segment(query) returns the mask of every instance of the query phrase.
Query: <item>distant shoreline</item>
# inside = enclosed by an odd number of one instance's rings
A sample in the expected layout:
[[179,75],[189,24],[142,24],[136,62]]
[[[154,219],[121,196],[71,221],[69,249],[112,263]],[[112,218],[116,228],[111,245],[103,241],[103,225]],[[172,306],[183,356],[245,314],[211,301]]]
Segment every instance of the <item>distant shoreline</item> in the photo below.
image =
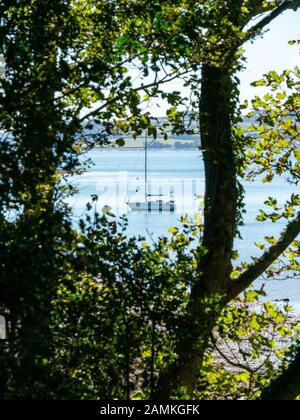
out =
[[[97,146],[92,149],[92,150],[111,151],[137,151],[144,150],[143,148],[137,147],[103,147]],[[180,152],[183,151],[199,151],[199,148],[173,148],[153,148],[149,147],[148,150],[157,152],[168,151]]]

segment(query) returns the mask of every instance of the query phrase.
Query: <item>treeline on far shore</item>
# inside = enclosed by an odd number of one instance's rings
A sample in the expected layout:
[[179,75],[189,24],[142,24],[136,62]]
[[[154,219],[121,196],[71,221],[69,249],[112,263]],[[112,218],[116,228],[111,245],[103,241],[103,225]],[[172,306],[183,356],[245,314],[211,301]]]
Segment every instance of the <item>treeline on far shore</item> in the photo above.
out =
[[[169,149],[170,150],[194,150],[199,148],[199,141],[190,140],[186,140],[180,141],[172,139],[166,141],[162,139],[157,139],[148,143],[148,149],[155,150]],[[124,145],[121,149],[139,149],[144,147],[144,140],[134,139],[124,139]],[[113,139],[107,147],[111,149],[112,148],[120,148]]]

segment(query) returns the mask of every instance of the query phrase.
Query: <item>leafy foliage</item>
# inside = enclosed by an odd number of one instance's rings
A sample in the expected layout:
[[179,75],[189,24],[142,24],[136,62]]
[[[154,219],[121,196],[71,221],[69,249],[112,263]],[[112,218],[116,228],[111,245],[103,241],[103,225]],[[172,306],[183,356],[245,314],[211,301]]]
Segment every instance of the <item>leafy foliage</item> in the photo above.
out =
[[198,387],[198,399],[255,399],[259,396],[261,389],[267,386],[276,374],[275,372],[286,367],[289,354],[289,346],[293,345],[297,337],[299,326],[297,321],[290,317],[291,308],[287,305],[280,307],[272,302],[260,302],[265,293],[261,290],[250,289],[225,309],[219,319],[213,332],[210,345],[205,357],[203,369]]
[[[282,337],[290,343],[295,332],[284,311],[267,302],[257,311],[258,293],[251,289],[242,297],[238,296],[264,271],[270,276],[278,273],[271,264],[285,252],[285,269],[297,271],[299,221],[296,214],[300,199],[296,194],[281,208],[272,196],[266,203],[272,213],[261,210],[260,220],[292,219],[281,240],[267,236],[269,248],[259,245],[265,253],[251,265],[233,269],[233,244],[243,217],[243,190],[237,178],[248,168],[250,176],[265,174],[268,182],[276,175],[288,173],[292,182],[298,182],[299,100],[298,81],[299,71],[270,74],[256,84],[269,86],[271,93],[262,99],[256,98],[252,104],[259,117],[252,130],[260,136],[246,137],[232,126],[239,120],[237,69],[242,67],[242,44],[260,33],[264,26],[289,4],[297,8],[293,2],[221,1],[167,0],[157,3],[143,1],[61,0],[21,2],[4,0],[1,4],[0,52],[1,62],[0,97],[0,286],[1,293],[0,309],[7,319],[8,340],[0,343],[0,397],[13,399],[182,398],[254,398],[270,380],[278,366],[285,367],[285,349],[279,346]],[[111,133],[121,134],[117,145],[122,146],[122,133],[133,132],[136,137],[145,129],[155,137],[157,129],[149,113],[142,110],[142,105],[159,94],[170,103],[168,118],[175,132],[185,131],[184,117],[199,115],[206,174],[206,194],[204,205],[204,222],[183,217],[181,229],[171,227],[168,235],[149,245],[144,238],[126,238],[126,220],[116,221],[108,208],[105,216],[91,212],[97,197],[93,196],[86,217],[75,226],[65,198],[76,191],[69,183],[69,176],[83,171],[82,154],[96,145],[106,144]],[[180,77],[192,91],[189,111],[181,111],[178,107],[188,102],[178,91],[169,93],[163,91],[163,84]],[[252,18],[268,10],[272,13],[249,31],[245,28]],[[229,341],[241,359],[237,364],[221,348]],[[139,85],[128,70],[133,68],[138,72]],[[228,371],[228,363],[239,370]],[[246,145],[247,159],[242,155]]]
[[256,97],[252,102],[253,111],[247,116],[252,117],[255,115],[256,120],[249,130],[258,134],[249,138],[249,148],[247,151],[250,178],[259,174],[264,174],[263,182],[271,182],[275,175],[288,175],[290,182],[298,183],[300,170],[299,163],[299,131],[300,117],[299,113],[300,97],[300,75],[299,68],[296,67],[293,71],[284,71],[281,75],[273,71],[265,75],[264,79],[254,83],[254,87],[262,85],[269,87],[269,92],[262,98]]

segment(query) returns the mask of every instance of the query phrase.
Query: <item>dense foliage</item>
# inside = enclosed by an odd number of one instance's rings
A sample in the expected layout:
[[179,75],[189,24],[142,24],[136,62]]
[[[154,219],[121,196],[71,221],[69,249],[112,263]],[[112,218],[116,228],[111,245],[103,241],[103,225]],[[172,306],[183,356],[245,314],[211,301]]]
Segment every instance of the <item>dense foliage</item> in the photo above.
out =
[[[245,210],[240,179],[263,176],[263,182],[271,182],[274,176],[287,174],[291,183],[299,182],[299,69],[278,74],[272,72],[255,84],[268,86],[271,92],[263,98],[255,98],[252,104],[257,119],[249,134],[237,127],[240,117],[236,71],[242,67],[242,44],[255,36],[269,23],[288,8],[298,9],[300,1],[163,1],[59,0],[5,1],[0,4],[0,56],[4,66],[0,81],[0,311],[6,317],[7,339],[0,342],[0,398],[4,399],[193,398],[258,398],[262,392],[267,396],[279,373],[293,377],[293,367],[297,358],[297,327],[289,317],[290,307],[279,308],[272,303],[258,304],[265,291],[248,289],[263,272],[271,277],[299,271],[299,195],[294,194],[282,209],[271,196],[266,204],[272,211],[260,210],[259,221],[286,219],[287,226],[279,239],[266,237],[267,244],[257,244],[263,251],[262,257],[236,267],[234,245]],[[199,120],[206,178],[203,222],[182,217],[182,231],[170,227],[169,236],[149,244],[142,238],[126,238],[126,220],[99,214],[93,209],[98,197],[92,197],[85,217],[75,226],[65,198],[75,192],[69,177],[84,170],[82,154],[96,145],[106,144],[111,133],[132,131],[135,136],[147,128],[150,135],[156,136],[155,123],[142,105],[159,94],[170,103],[168,118],[175,132],[185,132],[184,113]],[[192,92],[190,103],[178,92],[164,93],[164,83],[180,77]],[[264,11],[268,14],[248,30],[245,26]],[[296,397],[300,392],[298,381],[286,398]],[[94,124],[100,129],[95,135],[85,134]],[[130,69],[139,72],[139,84],[135,81]],[[188,104],[187,113],[177,110],[183,104]]]

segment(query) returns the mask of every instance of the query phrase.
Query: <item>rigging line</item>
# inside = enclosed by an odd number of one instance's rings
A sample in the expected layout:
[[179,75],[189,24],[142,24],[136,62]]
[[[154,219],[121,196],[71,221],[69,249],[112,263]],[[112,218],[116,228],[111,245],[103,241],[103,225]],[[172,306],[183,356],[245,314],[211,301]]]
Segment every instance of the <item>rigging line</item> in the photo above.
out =
[[136,171],[136,167],[137,169],[138,161],[140,160],[141,150],[143,149],[139,148],[138,151],[137,156],[134,167],[132,173],[131,177],[129,178],[129,182],[130,184],[132,180],[135,176],[134,174]]

